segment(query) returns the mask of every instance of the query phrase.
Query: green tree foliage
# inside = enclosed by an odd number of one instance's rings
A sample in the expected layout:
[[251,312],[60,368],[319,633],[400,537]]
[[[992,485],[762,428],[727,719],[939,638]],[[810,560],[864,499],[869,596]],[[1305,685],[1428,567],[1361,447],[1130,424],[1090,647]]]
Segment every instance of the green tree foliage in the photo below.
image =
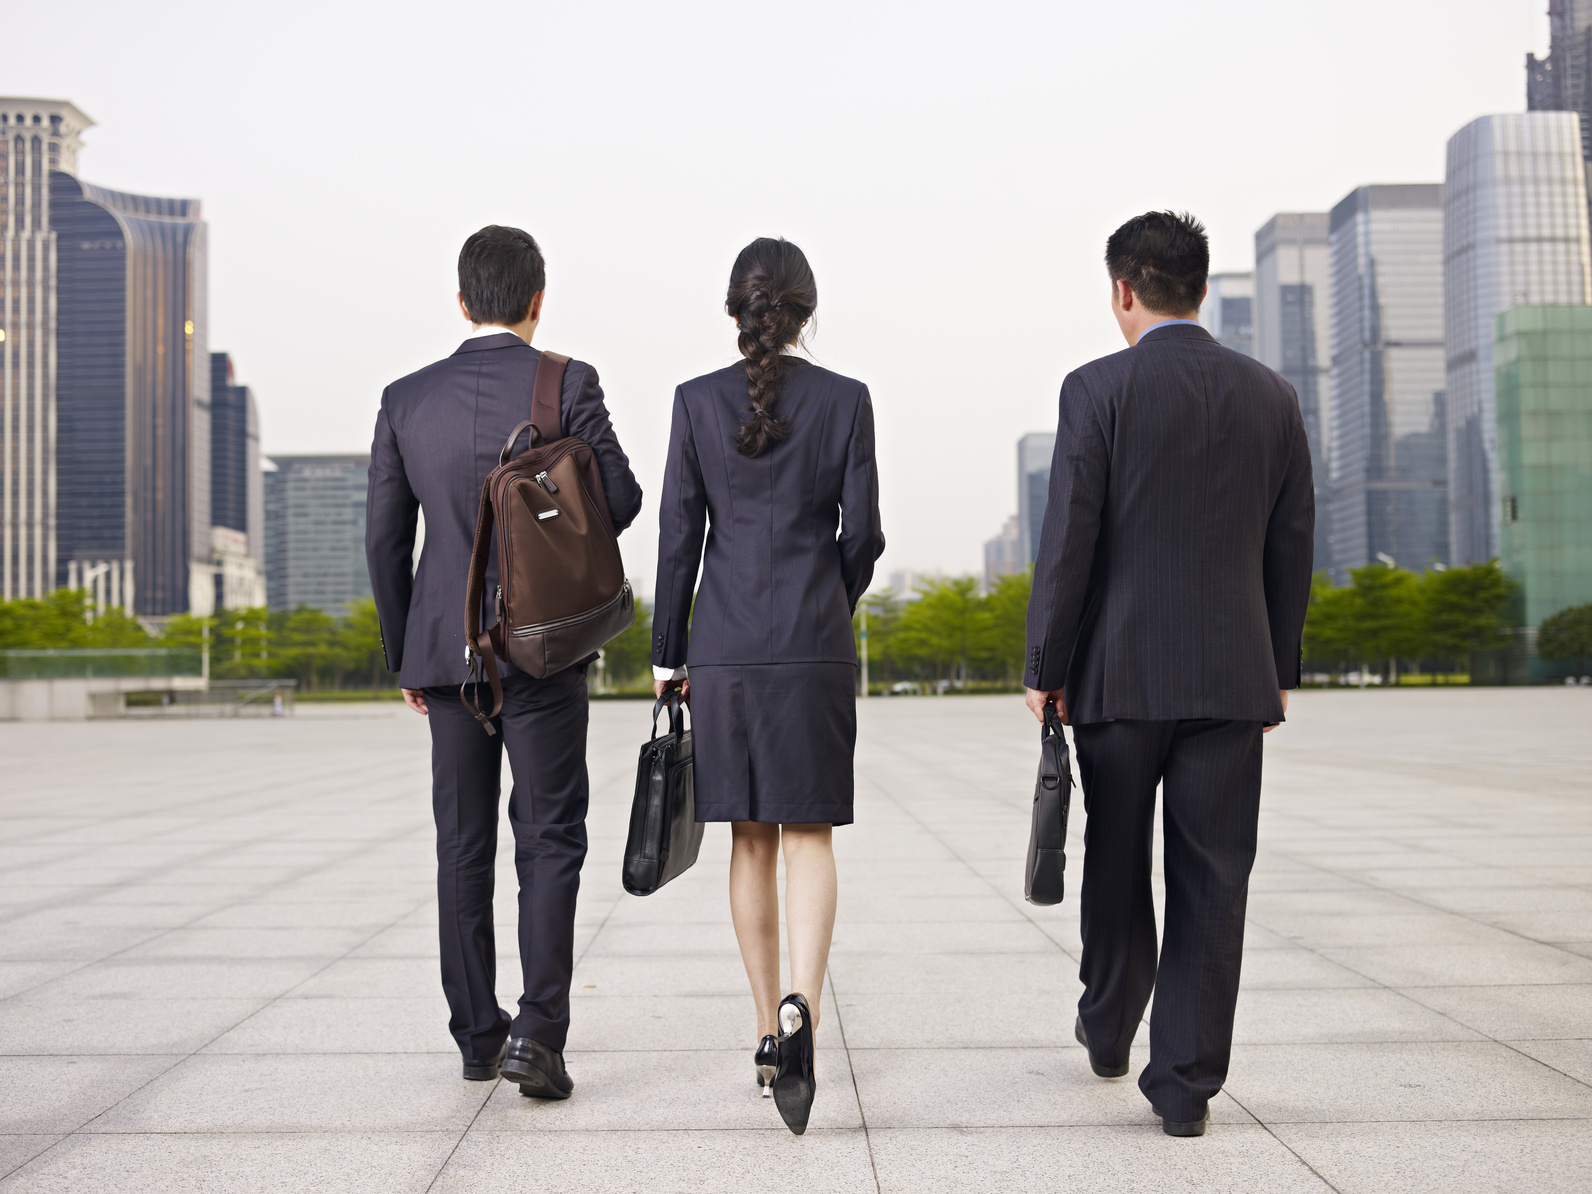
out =
[[1351,669],[1373,667],[1391,677],[1400,665],[1434,664],[1444,669],[1469,662],[1475,652],[1494,648],[1506,641],[1502,630],[1513,587],[1494,560],[1481,565],[1431,570],[1421,574],[1379,563],[1350,571],[1351,584],[1336,588],[1324,571],[1313,578],[1311,602],[1305,629],[1305,657],[1320,670],[1338,673]]
[[638,601],[635,619],[631,626],[603,648],[604,679],[608,685],[616,687],[638,686],[651,683],[652,635],[652,605]]
[[118,609],[94,610],[87,591],[62,589],[42,599],[22,599],[0,602],[0,649],[81,649],[99,647],[136,647],[152,645],[147,634],[137,621]]
[[1585,673],[1592,656],[1592,602],[1565,609],[1544,620],[1540,628],[1537,643],[1538,654],[1546,661],[1573,661],[1576,673]]
[[[870,679],[875,682],[951,680],[963,684],[972,681],[1012,686],[1021,682],[1028,598],[1031,591],[1031,575],[1027,572],[1003,578],[988,594],[980,595],[978,582],[971,576],[930,582],[920,587],[916,600],[905,600],[890,589],[863,598],[868,618]],[[860,615],[853,624],[860,631]]]
[[1427,573],[1424,582],[1424,654],[1446,662],[1470,662],[1476,652],[1496,648],[1504,644],[1505,613],[1514,587],[1495,561]]

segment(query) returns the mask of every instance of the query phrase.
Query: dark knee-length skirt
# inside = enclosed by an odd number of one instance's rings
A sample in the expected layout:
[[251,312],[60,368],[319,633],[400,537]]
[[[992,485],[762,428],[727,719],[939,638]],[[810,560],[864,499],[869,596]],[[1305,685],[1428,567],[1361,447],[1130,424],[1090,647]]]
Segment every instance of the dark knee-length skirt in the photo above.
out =
[[842,663],[791,663],[764,665],[699,665],[690,667],[690,715],[693,740],[696,809],[698,821],[748,821],[785,824],[812,823],[849,824],[853,822],[856,666]]

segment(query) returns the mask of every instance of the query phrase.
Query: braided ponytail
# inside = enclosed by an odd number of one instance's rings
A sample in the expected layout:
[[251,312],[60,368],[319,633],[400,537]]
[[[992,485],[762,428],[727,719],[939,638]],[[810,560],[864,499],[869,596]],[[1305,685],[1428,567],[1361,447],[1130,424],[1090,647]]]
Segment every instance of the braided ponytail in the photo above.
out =
[[750,402],[746,409],[752,417],[737,430],[737,451],[753,459],[790,435],[789,424],[773,412],[788,360],[783,350],[797,341],[803,326],[816,310],[816,282],[806,258],[798,247],[782,239],[759,238],[743,250],[733,266],[725,309],[738,321],[738,347],[745,360]]

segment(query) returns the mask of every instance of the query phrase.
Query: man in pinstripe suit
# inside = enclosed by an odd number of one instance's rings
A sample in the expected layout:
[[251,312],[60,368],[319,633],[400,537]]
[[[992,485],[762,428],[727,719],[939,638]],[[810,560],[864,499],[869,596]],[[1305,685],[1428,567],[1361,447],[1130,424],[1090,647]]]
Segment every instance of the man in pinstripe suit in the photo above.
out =
[[[1204,228],[1190,216],[1163,212],[1134,217],[1107,240],[1113,311],[1130,348],[1080,367],[1066,377],[1028,620],[1025,684],[1036,715],[1051,701],[1074,731],[1088,819],[1081,901],[1083,994],[1074,1031],[1101,1077],[1127,1075],[1130,1046],[1154,989],[1149,1061],[1138,1082],[1169,1135],[1203,1135],[1210,1101],[1226,1080],[1239,978],[1248,883],[1256,846],[1263,734],[1284,719],[1288,691],[1299,683],[1301,637],[1310,588],[1314,518],[1310,456],[1296,395],[1279,374],[1217,343],[1197,322],[1210,262]],[[1151,888],[1153,817],[1158,783],[1162,787],[1166,905],[1160,957]]]

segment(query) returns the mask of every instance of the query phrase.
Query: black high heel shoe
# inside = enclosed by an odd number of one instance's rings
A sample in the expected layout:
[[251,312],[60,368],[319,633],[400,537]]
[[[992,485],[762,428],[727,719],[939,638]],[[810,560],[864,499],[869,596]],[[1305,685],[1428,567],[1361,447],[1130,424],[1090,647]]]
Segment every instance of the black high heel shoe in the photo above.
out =
[[754,1052],[754,1062],[757,1072],[757,1080],[764,1098],[771,1097],[773,1081],[777,1068],[779,1057],[777,1038],[772,1035],[766,1035],[762,1039],[758,1047]]
[[778,1039],[778,1064],[772,1083],[774,1101],[785,1124],[794,1134],[801,1135],[806,1130],[816,1087],[814,1068],[814,1038],[810,1009],[803,995],[794,993],[785,998],[779,1006],[777,1020],[781,1033]]

